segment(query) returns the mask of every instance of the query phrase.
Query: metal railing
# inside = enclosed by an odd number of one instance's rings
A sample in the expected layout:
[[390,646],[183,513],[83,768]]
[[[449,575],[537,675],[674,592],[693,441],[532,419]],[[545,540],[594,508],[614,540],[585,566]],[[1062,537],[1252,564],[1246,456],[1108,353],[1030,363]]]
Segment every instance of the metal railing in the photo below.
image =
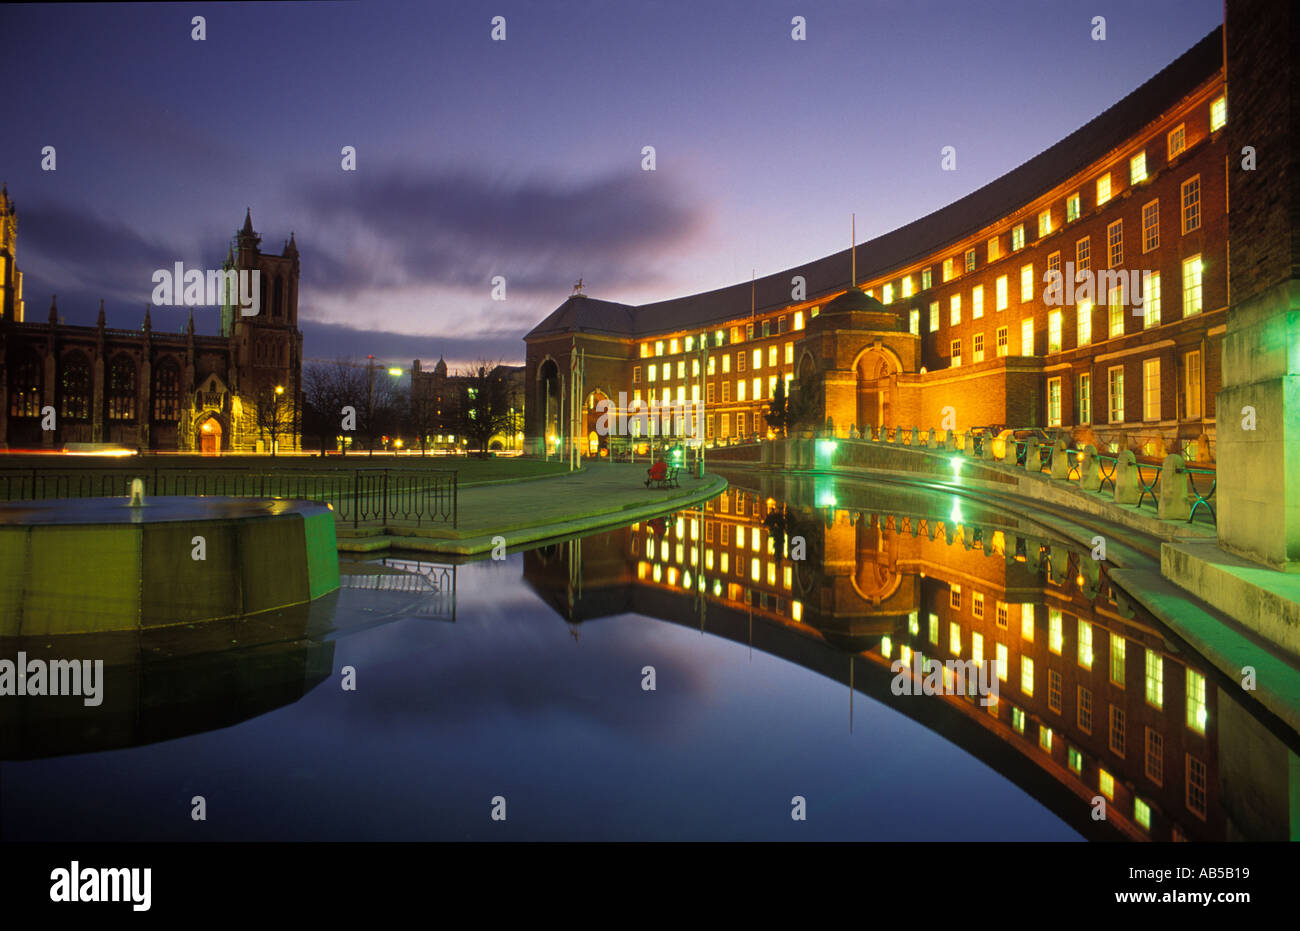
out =
[[453,470],[369,468],[312,471],[295,469],[255,472],[245,467],[216,466],[192,469],[161,467],[148,468],[0,469],[0,501],[126,496],[133,478],[143,479],[145,496],[214,496],[303,499],[329,504],[339,520],[357,527],[362,523],[412,522],[416,525],[446,523],[458,527],[458,473]]

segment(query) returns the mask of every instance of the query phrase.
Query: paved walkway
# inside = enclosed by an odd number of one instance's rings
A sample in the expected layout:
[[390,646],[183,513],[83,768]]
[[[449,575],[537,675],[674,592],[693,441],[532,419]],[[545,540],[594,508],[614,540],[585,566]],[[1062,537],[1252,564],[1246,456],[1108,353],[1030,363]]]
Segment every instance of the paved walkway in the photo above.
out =
[[720,493],[726,486],[726,480],[709,473],[702,480],[682,475],[679,489],[649,489],[644,486],[646,464],[589,463],[582,471],[557,477],[501,484],[463,488],[459,495],[459,527],[455,530],[445,527],[421,528],[391,524],[386,528],[362,528],[338,527],[338,549],[347,552],[373,552],[394,548],[467,555],[491,550],[494,536],[504,537],[508,547],[628,523],[671,509],[701,501]]

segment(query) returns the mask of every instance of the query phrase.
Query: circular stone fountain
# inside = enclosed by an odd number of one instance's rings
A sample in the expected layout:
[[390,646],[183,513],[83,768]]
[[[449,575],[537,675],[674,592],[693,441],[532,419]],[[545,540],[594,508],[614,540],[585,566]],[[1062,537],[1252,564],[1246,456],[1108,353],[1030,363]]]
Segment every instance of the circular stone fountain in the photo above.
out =
[[333,513],[325,504],[298,500],[213,497],[157,497],[147,499],[85,498],[0,503],[0,636],[36,636],[153,628],[247,615],[308,602],[340,586]]

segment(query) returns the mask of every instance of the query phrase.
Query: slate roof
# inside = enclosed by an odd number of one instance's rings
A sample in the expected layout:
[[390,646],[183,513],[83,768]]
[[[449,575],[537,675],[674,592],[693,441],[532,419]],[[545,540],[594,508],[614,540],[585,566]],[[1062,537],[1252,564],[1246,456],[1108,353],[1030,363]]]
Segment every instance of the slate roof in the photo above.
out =
[[[858,281],[865,281],[914,262],[995,222],[1098,160],[1164,113],[1223,68],[1221,26],[1126,97],[1053,146],[985,186],[939,210],[857,247]],[[747,281],[711,291],[636,306],[572,296],[525,336],[529,339],[577,330],[629,337],[675,330],[705,328],[750,314],[752,284]],[[754,284],[754,308],[762,312],[789,305],[792,275],[804,275],[809,296],[841,290],[849,286],[850,251],[846,250],[760,278]]]

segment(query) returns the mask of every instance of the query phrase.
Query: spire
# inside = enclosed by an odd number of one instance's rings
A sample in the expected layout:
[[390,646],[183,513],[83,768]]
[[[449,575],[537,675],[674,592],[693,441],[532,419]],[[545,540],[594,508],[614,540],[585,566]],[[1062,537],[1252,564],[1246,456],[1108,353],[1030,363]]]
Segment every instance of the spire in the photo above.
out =
[[192,338],[194,334],[194,327],[193,310],[191,309],[189,313],[189,318],[186,327],[186,332],[188,336]]
[[99,305],[97,320],[97,327],[102,330],[105,326],[105,312],[103,299],[101,298]]
[[58,314],[56,300],[56,298],[53,294],[49,311],[49,322],[52,326],[58,323]]
[[243,234],[250,235],[254,232],[251,220],[251,207],[246,209],[246,217],[241,231]]
[[291,230],[291,236],[285,248],[284,255],[292,255],[296,256],[298,253],[294,234]]
[[151,332],[152,327],[151,320],[150,305],[146,304],[145,306],[145,310],[143,326],[143,330],[147,333]]

